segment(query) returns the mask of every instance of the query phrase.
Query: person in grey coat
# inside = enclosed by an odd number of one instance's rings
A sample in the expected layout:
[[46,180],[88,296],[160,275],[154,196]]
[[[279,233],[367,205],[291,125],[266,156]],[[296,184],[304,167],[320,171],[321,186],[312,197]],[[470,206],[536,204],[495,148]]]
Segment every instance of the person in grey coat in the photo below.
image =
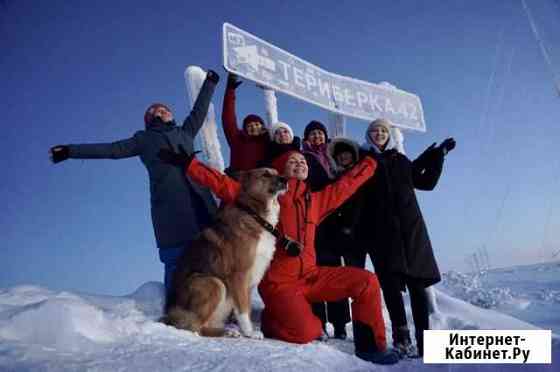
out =
[[170,109],[165,104],[153,103],[144,114],[145,130],[138,131],[130,138],[110,143],[57,145],[50,149],[51,159],[55,164],[68,159],[120,159],[138,156],[148,171],[150,188],[151,216],[160,259],[165,267],[164,279],[165,287],[169,289],[173,272],[184,247],[205,227],[210,224],[217,209],[215,201],[209,190],[198,185],[186,177],[183,169],[161,161],[157,154],[159,150],[163,148],[176,151],[182,148],[189,153],[194,152],[193,145],[194,139],[204,122],[212,96],[219,79],[218,73],[209,70],[192,110],[181,126],[177,126]]

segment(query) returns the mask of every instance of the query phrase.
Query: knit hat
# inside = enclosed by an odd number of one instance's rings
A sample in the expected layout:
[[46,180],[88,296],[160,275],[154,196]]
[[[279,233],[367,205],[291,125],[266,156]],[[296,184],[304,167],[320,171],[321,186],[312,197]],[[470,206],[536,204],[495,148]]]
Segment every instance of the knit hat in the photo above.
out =
[[150,125],[154,119],[154,112],[160,107],[162,107],[166,109],[171,112],[170,108],[164,104],[160,103],[152,103],[147,109],[144,116],[144,121],[146,126]]
[[277,122],[273,124],[270,129],[270,134],[273,141],[274,141],[274,135],[276,131],[280,128],[284,128],[287,129],[293,140],[294,136],[294,135],[293,131],[289,125],[283,122]]
[[250,114],[246,116],[243,121],[243,129],[245,129],[246,125],[251,122],[260,122],[263,126],[265,125],[263,119],[259,116],[254,114]]
[[381,126],[387,129],[389,135],[389,139],[386,144],[385,149],[386,150],[393,148],[395,145],[392,134],[391,129],[393,124],[387,119],[382,118],[378,118],[370,123],[366,131],[365,135],[366,147],[375,146],[370,136],[370,132],[376,127]]
[[292,150],[291,151],[287,151],[283,153],[274,159],[273,159],[271,163],[271,167],[277,170],[278,174],[282,175],[285,171],[286,164],[291,155],[295,154],[296,153],[301,154],[301,151]]
[[372,130],[374,127],[381,126],[385,127],[390,133],[392,127],[392,123],[387,119],[382,118],[378,118],[370,123],[368,127],[368,132]]
[[326,128],[325,125],[318,121],[314,120],[313,120],[305,127],[304,132],[304,141],[308,139],[309,138],[307,138],[311,131],[318,129],[319,130],[323,131],[323,132],[325,136],[325,142],[328,142],[328,133]]

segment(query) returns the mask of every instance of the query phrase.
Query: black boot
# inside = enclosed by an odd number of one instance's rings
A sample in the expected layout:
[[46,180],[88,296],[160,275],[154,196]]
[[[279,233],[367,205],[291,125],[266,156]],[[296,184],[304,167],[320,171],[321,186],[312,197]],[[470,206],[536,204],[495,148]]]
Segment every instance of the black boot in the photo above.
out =
[[346,334],[345,324],[338,324],[334,325],[334,338],[344,340],[347,338],[347,332]]
[[396,352],[390,349],[384,350],[380,350],[376,345],[373,331],[371,327],[359,321],[352,321],[353,328],[355,349],[355,355],[364,360],[377,364],[394,364],[398,362],[399,358]]
[[409,328],[405,325],[403,326],[397,326],[392,329],[393,341],[393,346],[395,350],[401,358],[409,357],[407,358],[414,358],[418,356],[418,354],[413,345],[411,341]]
[[418,352],[418,356],[421,357],[423,356],[423,330],[419,330],[421,331],[416,331],[415,335]]

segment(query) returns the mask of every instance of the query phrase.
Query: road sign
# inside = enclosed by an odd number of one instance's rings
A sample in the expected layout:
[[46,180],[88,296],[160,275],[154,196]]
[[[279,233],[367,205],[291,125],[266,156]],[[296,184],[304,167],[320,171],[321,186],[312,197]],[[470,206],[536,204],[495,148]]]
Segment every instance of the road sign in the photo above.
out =
[[328,72],[228,23],[223,24],[223,57],[226,70],[275,90],[292,96],[336,113],[369,121],[382,117],[391,120],[397,127],[425,132],[426,131],[422,106],[418,96],[393,87],[368,82]]

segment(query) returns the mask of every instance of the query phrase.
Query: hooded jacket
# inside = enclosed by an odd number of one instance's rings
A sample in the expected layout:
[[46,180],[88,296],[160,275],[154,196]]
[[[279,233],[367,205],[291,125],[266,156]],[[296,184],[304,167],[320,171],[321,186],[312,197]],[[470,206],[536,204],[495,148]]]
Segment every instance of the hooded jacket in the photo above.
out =
[[223,105],[222,120],[225,136],[230,148],[230,170],[234,172],[255,169],[264,158],[271,139],[266,131],[261,136],[250,136],[242,129],[238,128],[235,105],[236,98],[235,95],[235,89],[230,87],[226,89]]
[[83,144],[69,145],[69,158],[86,159],[119,159],[139,156],[148,172],[150,188],[151,216],[158,248],[165,248],[181,246],[188,243],[203,228],[210,223],[216,210],[216,204],[211,194],[207,189],[192,182],[184,173],[181,168],[162,162],[157,155],[158,151],[163,147],[177,152],[179,144],[189,153],[193,152],[193,142],[205,119],[210,101],[216,84],[206,78],[191,112],[180,127],[173,124],[165,124],[160,121],[151,124],[147,124],[145,130],[138,131],[131,138],[111,143]]
[[[320,224],[317,231],[316,247],[318,260],[318,264],[321,265],[325,262],[333,262],[343,256],[347,257],[357,252],[361,255],[363,251],[355,241],[355,229],[361,217],[364,195],[363,186],[347,200]],[[334,158],[334,152],[335,146],[339,143],[345,143],[351,148],[354,155],[354,159],[359,159],[359,145],[350,139],[342,138],[334,138],[329,144],[327,150],[328,155],[335,166],[337,177],[342,177],[345,173],[349,171],[336,165]]]

